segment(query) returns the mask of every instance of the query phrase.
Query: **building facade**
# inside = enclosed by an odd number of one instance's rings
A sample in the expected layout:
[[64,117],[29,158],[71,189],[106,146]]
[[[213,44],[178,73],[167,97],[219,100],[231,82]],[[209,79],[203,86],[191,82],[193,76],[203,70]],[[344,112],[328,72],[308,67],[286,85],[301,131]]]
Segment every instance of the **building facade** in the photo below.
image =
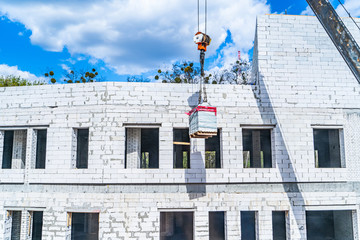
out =
[[187,84],[135,83],[94,83],[0,88],[0,155],[2,166],[0,170],[0,239],[107,239],[197,239],[359,239],[360,145],[360,86],[315,17],[276,15],[258,16],[254,52],[253,85],[206,85],[209,104],[217,107],[218,136],[207,139],[190,139],[187,134],[189,125],[187,113],[197,104],[198,86]]

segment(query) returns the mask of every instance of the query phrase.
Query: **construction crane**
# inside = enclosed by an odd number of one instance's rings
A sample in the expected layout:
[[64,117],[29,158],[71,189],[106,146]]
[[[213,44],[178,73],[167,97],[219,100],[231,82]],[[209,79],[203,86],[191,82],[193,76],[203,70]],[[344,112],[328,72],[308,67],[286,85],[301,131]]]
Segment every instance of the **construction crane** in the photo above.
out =
[[325,30],[349,67],[357,80],[360,84],[360,48],[351,34],[328,0],[306,0],[309,5],[312,9],[315,14]]
[[207,102],[206,92],[205,91],[205,86],[203,91],[202,86],[204,79],[204,69],[205,57],[205,53],[207,49],[207,46],[209,46],[211,42],[211,37],[206,34],[207,30],[207,0],[205,0],[205,21],[204,25],[205,27],[205,31],[204,33],[200,31],[200,0],[197,0],[197,5],[198,27],[198,31],[195,35],[194,38],[194,42],[197,44],[198,48],[197,48],[200,52],[200,60],[201,76],[200,81],[199,102],[200,105],[203,102]]
[[200,31],[200,0],[197,0],[198,6],[198,31],[194,37],[194,41],[197,45],[197,48],[200,52],[200,64],[201,70],[199,95],[198,106],[194,108],[189,112],[187,113],[189,116],[189,136],[192,138],[204,138],[206,139],[217,135],[217,121],[216,116],[217,112],[216,108],[209,105],[206,94],[205,88],[201,88],[204,81],[204,73],[205,53],[209,44],[210,46],[211,38],[206,34],[207,28],[207,0],[205,0],[205,31],[204,33]]
[[194,37],[194,42],[198,45],[198,49],[200,52],[200,59],[201,73],[201,77],[204,77],[204,69],[205,53],[208,45],[210,45],[211,39],[209,36],[204,33],[200,32],[197,32]]

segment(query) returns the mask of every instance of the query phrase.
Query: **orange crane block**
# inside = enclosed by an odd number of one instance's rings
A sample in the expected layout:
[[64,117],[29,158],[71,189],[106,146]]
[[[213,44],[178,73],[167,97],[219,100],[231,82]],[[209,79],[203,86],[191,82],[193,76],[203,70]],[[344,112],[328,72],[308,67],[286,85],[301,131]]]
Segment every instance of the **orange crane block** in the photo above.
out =
[[194,41],[198,46],[198,50],[202,50],[206,51],[207,46],[209,46],[211,42],[211,38],[207,35],[201,32],[197,32],[194,37]]

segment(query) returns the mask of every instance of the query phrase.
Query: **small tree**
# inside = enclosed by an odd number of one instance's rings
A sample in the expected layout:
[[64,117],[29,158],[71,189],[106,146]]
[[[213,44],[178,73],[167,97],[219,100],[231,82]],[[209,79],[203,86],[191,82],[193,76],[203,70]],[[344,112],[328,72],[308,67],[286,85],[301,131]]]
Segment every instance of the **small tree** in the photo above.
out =
[[[94,82],[99,79],[101,78],[97,76],[99,75],[95,68],[93,68],[89,71],[79,70],[71,70],[65,73],[65,77],[63,81],[66,83],[81,83]],[[49,73],[45,73],[45,77],[50,78],[50,82],[54,84],[54,83],[58,82],[57,81],[54,76],[54,72],[52,71],[47,72]]]
[[[212,74],[205,75],[204,80],[204,84],[247,84],[250,76],[250,71],[251,65],[249,61],[245,60],[238,60],[227,68],[222,69]],[[164,71],[159,68],[158,73],[155,77],[155,80],[162,80],[163,83],[198,83],[200,76],[201,72],[199,67],[195,67],[193,62],[184,62],[182,63],[177,63],[173,65],[171,70]]]
[[30,81],[26,79],[20,77],[12,76],[14,75],[10,75],[6,76],[0,76],[0,87],[20,86],[27,86],[40,85],[44,85],[47,83],[40,81]]
[[185,62],[180,63],[176,63],[172,65],[172,69],[164,71],[160,69],[158,71],[158,75],[155,76],[155,80],[162,80],[163,83],[196,83],[198,82],[198,78],[200,75],[200,68],[194,66],[194,63],[185,61]]
[[250,76],[251,65],[249,61],[245,60],[239,60],[234,63],[229,66],[231,67],[226,68],[214,73],[210,80],[212,84],[248,84]]

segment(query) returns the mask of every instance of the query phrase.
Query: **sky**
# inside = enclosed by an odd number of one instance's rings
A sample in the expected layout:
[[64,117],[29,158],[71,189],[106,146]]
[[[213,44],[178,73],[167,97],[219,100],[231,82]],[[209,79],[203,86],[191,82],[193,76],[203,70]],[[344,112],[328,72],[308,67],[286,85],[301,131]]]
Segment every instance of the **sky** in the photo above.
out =
[[[136,76],[153,81],[158,69],[169,69],[173,63],[188,61],[198,62],[199,56],[193,37],[198,30],[197,17],[197,0],[42,0],[0,0],[0,28],[1,32],[0,45],[0,76],[15,75],[32,81],[36,80],[49,81],[43,77],[45,72],[54,71],[59,83],[63,79],[66,73],[72,69],[78,70],[95,68],[101,77],[100,81],[127,81],[128,76]],[[270,13],[300,15],[313,15],[305,0],[208,0],[207,33],[213,39],[206,53],[206,70],[210,72],[225,68],[238,59],[238,50],[242,57],[251,60],[255,32],[256,16]],[[360,0],[341,0],[353,17],[360,17]],[[204,31],[204,0],[200,0],[200,31]],[[330,0],[341,16],[346,16],[343,9],[339,6],[339,0]]]

